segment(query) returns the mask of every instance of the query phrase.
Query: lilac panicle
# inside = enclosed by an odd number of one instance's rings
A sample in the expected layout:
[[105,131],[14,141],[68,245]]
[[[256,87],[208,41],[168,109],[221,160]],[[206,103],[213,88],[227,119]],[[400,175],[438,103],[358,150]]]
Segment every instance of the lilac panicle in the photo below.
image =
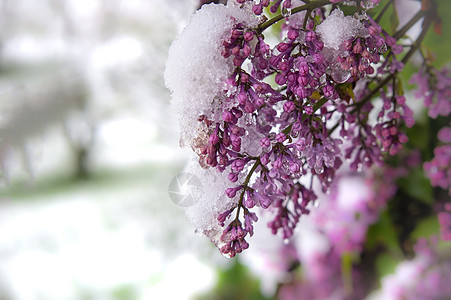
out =
[[[382,164],[384,154],[395,155],[409,139],[403,130],[414,125],[413,113],[400,86],[398,75],[404,67],[405,59],[400,60],[397,56],[405,51],[395,36],[391,36],[365,12],[379,4],[379,0],[356,1],[362,5],[355,16],[346,16],[339,10],[330,10],[320,7],[344,1],[335,0],[319,5],[317,1],[264,0],[258,1],[236,0],[226,6],[252,16],[256,21],[251,27],[244,17],[230,16],[230,26],[221,36],[217,57],[223,59],[228,73],[215,81],[220,92],[210,96],[211,108],[204,109],[199,116],[194,140],[191,144],[203,168],[214,168],[224,175],[228,185],[224,192],[224,201],[228,203],[227,209],[218,213],[216,219],[222,230],[220,252],[228,256],[234,256],[249,247],[246,237],[253,235],[258,212],[265,209],[272,218],[268,225],[273,233],[287,239],[291,237],[301,217],[308,214],[319,193],[330,191],[338,171],[346,159],[352,171]],[[425,67],[411,80],[416,83],[432,118],[451,114],[450,94],[451,82],[447,72]],[[445,133],[443,143],[434,150],[434,159],[424,164],[424,168],[433,185],[451,190],[449,134]],[[272,47],[265,39],[265,28],[271,23],[257,17],[263,14],[279,13],[283,16],[281,39]],[[353,28],[342,28],[347,35],[342,38],[330,37],[320,28],[333,18]],[[382,108],[377,110],[370,100],[376,94],[380,94]],[[315,7],[304,14],[295,8],[301,5]],[[389,83],[381,88],[370,90],[387,78]],[[207,68],[197,72],[215,73]]]

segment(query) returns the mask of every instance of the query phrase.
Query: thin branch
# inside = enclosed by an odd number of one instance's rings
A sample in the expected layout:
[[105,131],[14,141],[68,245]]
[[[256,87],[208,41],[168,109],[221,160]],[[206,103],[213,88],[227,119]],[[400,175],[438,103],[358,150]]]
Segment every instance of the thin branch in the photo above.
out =
[[250,180],[253,174],[257,168],[260,164],[261,163],[259,158],[257,157],[256,161],[255,162],[244,181],[243,186],[243,190],[240,195],[236,216],[236,219],[238,219],[241,207],[244,207],[243,202],[244,198],[244,194],[246,191]]
[[[297,7],[296,7],[291,10],[291,14],[293,14],[306,10],[312,10],[317,8],[332,3],[328,0],[316,0],[318,1],[313,1],[307,4]],[[282,14],[280,14],[260,25],[256,30],[260,33],[267,29],[269,27],[286,17]]]
[[376,16],[375,22],[378,23],[379,23],[382,17],[385,13],[386,11],[389,7],[394,1],[395,0],[390,0],[383,8],[377,17]]
[[410,58],[420,47],[422,42],[426,35],[431,24],[433,20],[432,16],[431,18],[426,19],[423,26],[423,29],[420,35],[417,39],[412,45],[412,47],[408,53],[403,57],[402,62],[403,64],[407,63],[407,62]]
[[405,33],[415,24],[422,18],[426,15],[428,11],[422,10],[420,10],[412,19],[397,32],[392,36],[397,40],[404,36]]
[[[417,39],[412,45],[411,49],[405,55],[401,61],[404,64],[406,64],[412,55],[419,49],[424,38],[425,37],[432,22],[432,18],[427,18],[424,24],[423,29],[420,35]],[[396,74],[391,74],[386,77],[368,94],[360,101],[355,104],[356,107],[350,112],[353,113],[359,109],[376,94],[377,94],[382,87],[386,85],[389,81],[393,79]]]

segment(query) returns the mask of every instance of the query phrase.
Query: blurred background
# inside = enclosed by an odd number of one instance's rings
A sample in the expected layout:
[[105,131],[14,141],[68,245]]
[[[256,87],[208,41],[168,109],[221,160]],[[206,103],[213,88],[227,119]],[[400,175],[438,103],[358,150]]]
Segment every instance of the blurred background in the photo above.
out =
[[164,85],[163,73],[169,45],[200,3],[193,0],[64,0],[0,0],[0,162],[1,166],[0,209],[0,299],[185,299],[212,286],[216,278],[209,256],[221,259],[205,238],[195,235],[182,209],[169,200],[168,187],[170,180],[183,169],[189,154],[178,147],[178,126],[169,106],[170,95]]

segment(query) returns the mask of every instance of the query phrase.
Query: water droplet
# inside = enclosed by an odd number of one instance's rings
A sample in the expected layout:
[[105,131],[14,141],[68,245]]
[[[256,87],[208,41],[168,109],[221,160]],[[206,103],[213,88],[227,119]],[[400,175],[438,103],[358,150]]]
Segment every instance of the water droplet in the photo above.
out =
[[315,165],[315,166],[314,168],[316,173],[318,174],[322,174],[324,171],[324,167],[321,165]]
[[363,11],[361,16],[361,20],[368,20],[369,18],[366,12],[366,11],[367,10]]
[[266,60],[267,59],[271,58],[272,54],[270,50],[266,52],[263,54],[263,56]]
[[338,66],[332,70],[331,75],[334,81],[338,83],[343,83],[347,81],[351,76],[351,74],[349,71],[345,70]]
[[371,9],[375,7],[375,5],[372,0],[365,0],[361,2],[361,6],[366,10]]
[[360,64],[366,67],[368,67],[370,65],[370,61],[368,59],[364,58],[362,58],[360,62]]
[[385,44],[378,48],[379,53],[385,53],[387,50],[387,45]]
[[179,143],[180,148],[184,148],[186,145],[185,140],[182,138],[180,138]]
[[326,82],[326,74],[323,74],[320,78],[320,84],[325,84]]
[[206,160],[204,156],[200,156],[198,160],[198,162],[201,167],[201,168],[206,169],[208,169],[210,167],[206,162]]
[[292,123],[296,121],[296,116],[293,114],[289,114],[287,120],[288,123]]
[[291,16],[292,9],[290,8],[292,7],[288,8],[282,7],[282,11],[281,9],[282,16],[286,18]]
[[232,257],[230,253],[225,253],[219,252],[226,258],[231,258]]
[[245,123],[248,127],[249,126],[253,125],[253,119],[251,114],[246,114],[245,117]]
[[284,239],[283,242],[286,246],[290,241],[289,239]]
[[362,170],[362,164],[359,163],[357,167],[357,172],[361,172]]
[[317,200],[316,199],[313,203],[313,206],[316,208],[318,208],[320,205],[319,201]]

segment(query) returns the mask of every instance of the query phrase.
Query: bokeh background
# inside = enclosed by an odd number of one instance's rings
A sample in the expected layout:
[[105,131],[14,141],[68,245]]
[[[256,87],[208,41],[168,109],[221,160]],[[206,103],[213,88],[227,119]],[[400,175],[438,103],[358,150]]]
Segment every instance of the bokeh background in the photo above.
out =
[[1,184],[0,191],[0,299],[187,299],[213,285],[216,274],[208,256],[219,257],[206,240],[194,233],[182,209],[173,203],[168,196],[168,184],[184,167],[189,154],[178,147],[178,126],[169,106],[170,95],[164,84],[163,73],[169,45],[198,6],[197,1],[183,0],[66,0],[62,1],[46,0],[1,0],[0,5],[0,141]]

